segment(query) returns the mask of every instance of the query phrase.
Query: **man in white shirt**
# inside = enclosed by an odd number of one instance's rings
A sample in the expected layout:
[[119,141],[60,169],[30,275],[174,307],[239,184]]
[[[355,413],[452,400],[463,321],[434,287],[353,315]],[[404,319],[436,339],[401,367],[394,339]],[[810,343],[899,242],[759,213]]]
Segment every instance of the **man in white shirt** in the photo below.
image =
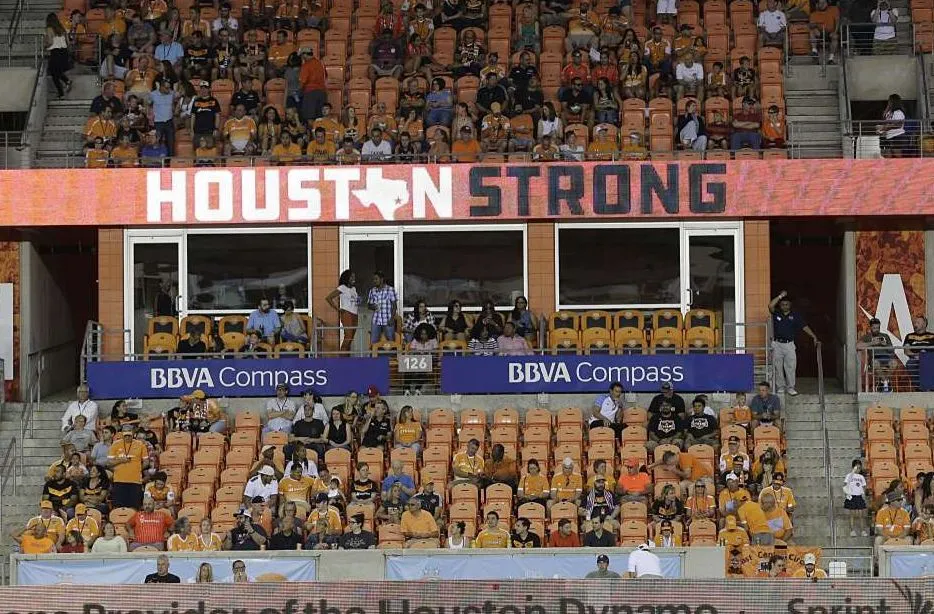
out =
[[97,421],[99,410],[97,403],[93,400],[89,400],[89,387],[85,384],[80,384],[77,389],[77,400],[70,403],[62,417],[62,431],[64,432],[71,429],[75,415],[83,415],[86,419],[86,428],[93,431],[97,429]]
[[212,23],[212,29],[216,37],[220,29],[227,29],[232,39],[238,40],[240,34],[238,18],[231,16],[231,5],[225,2],[219,9],[219,15]]
[[294,401],[288,397],[289,390],[287,385],[283,383],[276,386],[276,397],[268,400],[266,404],[267,423],[263,430],[265,432],[281,432],[290,433],[297,408]]
[[769,46],[778,47],[784,47],[785,33],[787,26],[787,20],[785,14],[778,7],[777,0],[768,0],[767,6],[767,10],[760,13],[757,24],[759,31],[759,47]]
[[371,139],[366,141],[363,145],[361,151],[362,158],[366,162],[389,160],[392,154],[392,146],[388,140],[383,140],[383,134],[381,129],[377,128],[373,128],[371,132]]
[[278,485],[273,468],[267,465],[260,468],[257,474],[246,483],[243,496],[243,504],[247,506],[251,505],[254,497],[262,497],[269,508],[274,510],[278,508],[277,504],[278,492]]
[[899,15],[897,9],[891,8],[888,0],[880,0],[876,9],[871,12],[870,19],[875,25],[873,41],[873,54],[877,55],[895,52],[896,40],[896,25]]
[[677,64],[675,74],[677,83],[674,88],[677,101],[684,96],[696,97],[701,104],[703,100],[704,90],[703,86],[704,82],[704,72],[703,65],[694,61],[694,52],[687,52],[682,61]]
[[603,426],[613,428],[618,438],[623,429],[622,420],[623,386],[618,382],[614,382],[609,389],[608,394],[596,398],[589,423],[590,428],[599,427]]
[[647,542],[641,545],[629,554],[627,578],[663,578],[659,557],[650,551],[652,544]]

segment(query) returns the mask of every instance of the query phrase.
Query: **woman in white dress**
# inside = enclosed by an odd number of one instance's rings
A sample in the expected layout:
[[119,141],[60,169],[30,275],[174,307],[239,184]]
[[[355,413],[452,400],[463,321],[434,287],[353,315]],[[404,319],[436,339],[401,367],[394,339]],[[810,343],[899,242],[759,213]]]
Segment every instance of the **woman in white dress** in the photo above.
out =
[[358,326],[358,311],[360,300],[355,285],[357,276],[348,268],[340,274],[338,287],[325,298],[328,304],[338,312],[339,322],[343,330],[343,338],[340,348],[341,352],[349,352]]

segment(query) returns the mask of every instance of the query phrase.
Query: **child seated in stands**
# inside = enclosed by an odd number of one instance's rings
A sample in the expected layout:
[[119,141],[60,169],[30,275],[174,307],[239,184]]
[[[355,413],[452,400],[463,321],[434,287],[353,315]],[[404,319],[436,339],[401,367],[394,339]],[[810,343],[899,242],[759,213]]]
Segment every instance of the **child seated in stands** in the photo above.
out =
[[755,70],[751,66],[751,59],[747,56],[743,56],[740,60],[740,66],[735,69],[733,76],[733,97],[738,98],[751,97],[755,98],[757,93],[756,81],[757,81]]

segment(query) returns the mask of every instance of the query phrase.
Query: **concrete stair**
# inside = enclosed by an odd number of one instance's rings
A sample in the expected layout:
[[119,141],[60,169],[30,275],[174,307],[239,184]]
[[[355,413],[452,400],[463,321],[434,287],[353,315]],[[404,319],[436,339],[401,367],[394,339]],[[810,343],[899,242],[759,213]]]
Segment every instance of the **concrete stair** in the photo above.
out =
[[849,536],[848,518],[842,507],[842,484],[853,460],[861,457],[858,404],[854,394],[834,394],[824,395],[830,448],[831,489],[829,493],[825,477],[824,444],[818,395],[803,394],[796,397],[786,397],[785,431],[788,448],[788,484],[794,491],[798,504],[794,519],[796,543],[828,548],[834,543],[828,517],[832,498],[838,550],[825,552],[824,562],[831,560],[844,560],[848,563],[849,575],[871,575],[872,537]]
[[0,0],[0,30],[3,34],[2,39],[4,45],[0,49],[0,55],[7,66],[25,66],[36,67],[42,58],[43,36],[45,29],[45,18],[48,13],[60,11],[63,5],[62,0],[29,0],[20,18],[18,29],[11,45],[8,33],[10,24],[17,4],[17,0]]
[[838,85],[840,80],[840,67],[835,65],[821,66],[809,63],[790,66],[786,74],[785,83],[786,114],[791,133],[791,156],[797,158],[839,158],[842,154],[842,145]]
[[[35,515],[49,465],[60,457],[61,417],[68,404],[61,402],[43,402],[33,413],[30,430],[22,441],[21,456],[18,461],[23,469],[16,478],[16,495],[13,494],[12,482],[7,484],[6,492],[0,493],[2,524],[0,528],[0,558],[7,559],[14,543],[8,534],[12,529],[22,526],[31,517]],[[20,438],[22,403],[8,403],[4,405],[0,429],[0,451],[5,451],[13,437]],[[0,578],[0,582],[5,582],[6,578]]]
[[[82,149],[83,143],[82,135],[89,113],[90,104],[99,91],[98,76],[90,74],[76,74],[77,70],[70,75],[73,85],[71,91],[67,93],[64,99],[58,100],[54,94],[50,95],[42,134],[35,152],[34,166],[42,168],[82,167],[83,163]],[[52,87],[50,79],[47,87]]]

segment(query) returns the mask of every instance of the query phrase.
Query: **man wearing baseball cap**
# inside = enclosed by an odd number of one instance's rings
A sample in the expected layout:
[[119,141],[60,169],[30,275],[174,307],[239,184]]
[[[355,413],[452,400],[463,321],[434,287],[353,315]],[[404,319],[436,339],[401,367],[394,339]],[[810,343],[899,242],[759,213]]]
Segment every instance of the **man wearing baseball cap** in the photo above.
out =
[[198,94],[193,100],[191,110],[191,117],[189,129],[193,142],[198,143],[199,137],[217,138],[220,133],[220,123],[223,110],[218,100],[212,95],[209,82],[203,79],[199,84]]
[[302,91],[301,118],[306,124],[320,118],[322,108],[327,100],[326,82],[327,70],[321,61],[315,57],[312,49],[307,47],[300,50],[302,61],[299,78]]
[[686,405],[684,399],[674,391],[671,382],[667,381],[661,384],[661,392],[653,397],[649,404],[648,411],[650,416],[654,415],[658,413],[663,403],[667,402],[673,409],[675,414],[683,417],[686,412]]
[[623,460],[624,469],[617,482],[617,491],[620,497],[620,502],[639,502],[648,503],[648,498],[652,492],[652,480],[648,472],[640,470],[641,464],[640,458],[634,457],[630,457]]
[[585,577],[585,579],[621,579],[621,575],[616,572],[609,570],[609,565],[610,561],[608,555],[602,554],[597,557],[597,569],[588,573]]
[[267,467],[273,471],[273,475],[278,480],[284,476],[284,469],[280,461],[275,458],[276,454],[276,446],[266,444],[261,449],[260,458],[254,463],[250,470],[250,475],[256,475],[262,467]]
[[225,546],[225,550],[246,551],[259,550],[262,545],[266,544],[268,537],[265,530],[259,526],[254,526],[252,522],[252,514],[247,506],[242,506],[234,515],[236,519],[236,526],[231,530],[226,539]]
[[269,465],[264,465],[258,469],[257,474],[248,480],[244,489],[243,502],[244,505],[250,505],[255,497],[262,497],[269,509],[273,510],[277,509],[278,497],[278,481],[276,480],[274,470]]
[[32,518],[27,522],[25,532],[34,533],[35,526],[40,525],[44,527],[49,538],[53,540],[57,546],[62,544],[64,540],[65,531],[65,523],[61,516],[53,513],[53,504],[48,500],[42,500],[39,505],[40,510],[39,515]]
[[88,515],[88,510],[86,505],[82,503],[78,503],[75,507],[75,516],[66,524],[65,528],[66,534],[75,531],[81,534],[85,544],[86,551],[90,551],[94,541],[100,536],[100,528],[96,519]]
[[719,461],[719,471],[721,475],[733,470],[733,462],[736,456],[743,456],[743,465],[742,469],[749,472],[750,466],[749,456],[745,448],[745,442],[741,442],[739,436],[735,435],[729,435],[727,442],[727,448],[722,451]]
[[816,567],[817,559],[816,554],[809,552],[803,556],[803,566],[795,571],[792,575],[793,578],[806,578],[815,580],[820,579],[825,579],[828,577],[826,572],[823,569]]
[[142,483],[142,476],[143,464],[148,461],[148,450],[145,444],[134,436],[134,425],[130,424],[123,425],[120,439],[115,439],[108,454],[108,460],[113,471],[111,490],[111,498],[113,507],[128,507],[139,509],[141,503],[143,490]]

